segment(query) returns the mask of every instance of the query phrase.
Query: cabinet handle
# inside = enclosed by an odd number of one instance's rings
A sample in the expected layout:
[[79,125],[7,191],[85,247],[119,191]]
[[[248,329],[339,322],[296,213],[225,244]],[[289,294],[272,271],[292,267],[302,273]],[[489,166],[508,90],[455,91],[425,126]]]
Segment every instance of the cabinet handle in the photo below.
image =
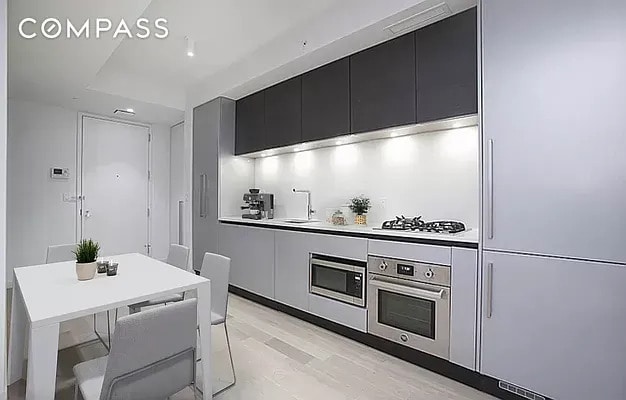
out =
[[487,233],[488,239],[493,239],[494,235],[494,190],[493,186],[494,182],[493,175],[493,140],[489,138],[487,149],[487,199],[488,203],[487,218]]
[[204,219],[207,215],[207,189],[208,183],[206,174],[201,174],[200,177],[201,181],[200,200],[200,217]]
[[493,287],[493,264],[491,262],[487,264],[485,280],[485,309],[486,318],[492,318],[492,309]]

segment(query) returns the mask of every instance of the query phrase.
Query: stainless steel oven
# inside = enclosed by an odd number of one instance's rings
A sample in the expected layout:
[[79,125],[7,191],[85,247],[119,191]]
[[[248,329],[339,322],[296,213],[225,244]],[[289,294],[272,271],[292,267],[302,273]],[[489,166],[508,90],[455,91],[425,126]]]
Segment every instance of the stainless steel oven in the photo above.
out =
[[411,261],[407,261],[374,256],[369,256],[368,261],[368,332],[387,339],[449,360],[450,332],[450,267]]
[[310,254],[310,283],[309,288],[311,293],[319,295],[351,304],[363,307],[365,306],[365,294],[366,262],[318,254]]

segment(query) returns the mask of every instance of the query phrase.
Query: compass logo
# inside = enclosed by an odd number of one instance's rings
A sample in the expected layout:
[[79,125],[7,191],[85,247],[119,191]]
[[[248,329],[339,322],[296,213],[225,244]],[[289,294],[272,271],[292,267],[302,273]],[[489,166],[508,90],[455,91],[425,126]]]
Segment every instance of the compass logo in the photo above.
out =
[[135,38],[142,39],[146,39],[153,36],[159,39],[163,39],[169,36],[169,30],[167,26],[167,19],[163,18],[158,18],[153,21],[146,18],[138,18],[133,24],[129,24],[123,19],[115,22],[108,18],[103,18],[87,19],[81,24],[76,24],[68,19],[62,20],[55,18],[47,18],[40,22],[34,18],[28,17],[21,20],[18,26],[19,35],[26,39],[33,39],[40,35],[48,39],[54,39],[63,38],[68,39],[84,37],[88,39],[91,37],[98,39],[110,32],[113,32],[112,38],[115,39],[122,35],[130,39]]

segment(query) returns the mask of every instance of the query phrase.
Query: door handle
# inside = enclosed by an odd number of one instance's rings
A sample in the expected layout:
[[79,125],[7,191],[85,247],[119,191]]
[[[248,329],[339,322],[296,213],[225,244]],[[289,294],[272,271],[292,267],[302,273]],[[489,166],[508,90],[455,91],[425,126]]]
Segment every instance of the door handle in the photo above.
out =
[[83,215],[84,215],[85,218],[90,218],[91,216],[90,210],[85,210]]
[[205,174],[201,174],[200,177],[201,183],[200,181],[201,186],[200,193],[200,217],[204,219],[207,215],[207,189],[208,184],[207,175]]
[[493,294],[493,263],[489,262],[486,267],[485,276],[485,314],[486,318],[492,318]]
[[494,235],[494,181],[493,168],[494,144],[492,139],[489,138],[487,148],[487,199],[488,203],[487,216],[487,235],[488,239],[493,239]]
[[178,243],[179,245],[183,245],[183,222],[184,204],[184,200],[183,202],[182,200],[178,202]]
[[377,277],[373,277],[368,281],[371,285],[392,291],[416,297],[420,297],[432,300],[442,300],[445,291],[442,289],[435,291],[420,288],[403,284],[404,285],[400,285],[384,281]]

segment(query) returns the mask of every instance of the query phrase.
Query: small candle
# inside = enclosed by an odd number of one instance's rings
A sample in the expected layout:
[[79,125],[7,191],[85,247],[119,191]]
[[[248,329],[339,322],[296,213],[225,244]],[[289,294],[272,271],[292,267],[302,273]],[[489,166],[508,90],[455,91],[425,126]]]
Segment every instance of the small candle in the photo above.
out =
[[108,264],[107,271],[107,276],[115,276],[117,273],[118,263],[112,262]]

